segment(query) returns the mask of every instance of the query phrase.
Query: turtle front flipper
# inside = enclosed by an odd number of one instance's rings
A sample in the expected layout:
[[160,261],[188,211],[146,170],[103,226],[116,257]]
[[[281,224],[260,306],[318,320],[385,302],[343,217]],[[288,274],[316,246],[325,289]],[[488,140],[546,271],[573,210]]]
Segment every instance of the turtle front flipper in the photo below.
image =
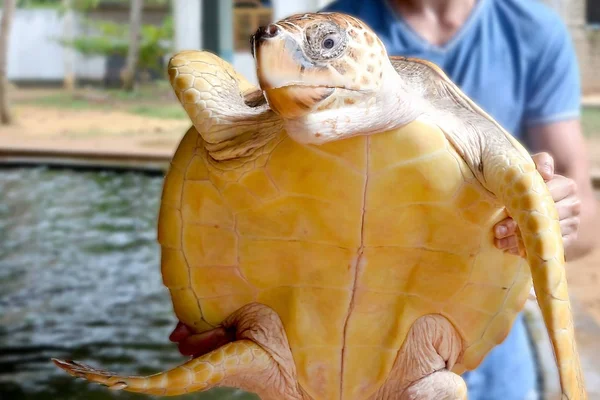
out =
[[[251,373],[259,374],[272,368],[274,363],[268,353],[256,344],[248,340],[242,340],[229,343],[205,355],[191,360],[186,363],[167,371],[145,377],[139,376],[120,376],[112,372],[96,369],[84,364],[74,361],[53,359],[54,363],[59,367],[75,377],[80,377],[92,382],[102,384],[113,390],[122,390],[154,395],[173,396],[198,391],[207,390],[216,386],[223,386],[227,381],[236,383],[236,378],[242,377]],[[246,388],[244,383],[240,382],[239,386]]]
[[225,160],[238,158],[265,144],[281,131],[283,123],[280,117],[271,110],[260,88],[253,85],[235,71],[232,65],[210,52],[190,50],[177,53],[169,60],[168,71],[171,85],[177,97],[200,135],[209,154],[214,160]]
[[572,314],[567,287],[564,251],[558,215],[552,196],[530,157],[524,157],[519,144],[512,141],[512,147],[498,148],[483,157],[483,172],[486,187],[494,193],[502,202],[519,227],[525,249],[527,261],[530,267],[535,291],[554,350],[564,399],[577,400],[587,398],[583,378],[583,374],[576,346]]
[[547,186],[526,149],[491,117],[467,96],[436,66],[425,61],[412,59],[394,59],[394,66],[404,83],[416,97],[425,101],[420,106],[421,119],[439,127],[457,152],[467,164],[473,174],[485,188],[497,197],[517,224],[525,247],[526,258],[530,267],[535,292],[553,348],[559,373],[563,399],[578,400],[587,398],[581,365],[576,347],[572,315],[566,281],[564,248],[557,210]]

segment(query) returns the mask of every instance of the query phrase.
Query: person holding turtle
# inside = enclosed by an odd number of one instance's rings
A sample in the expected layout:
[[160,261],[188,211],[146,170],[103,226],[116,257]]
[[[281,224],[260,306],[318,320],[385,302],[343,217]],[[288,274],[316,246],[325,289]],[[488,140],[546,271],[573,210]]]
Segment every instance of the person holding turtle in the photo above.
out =
[[[593,246],[592,224],[595,213],[595,201],[590,181],[589,165],[580,123],[581,88],[577,59],[566,26],[552,10],[536,0],[337,0],[322,10],[346,13],[361,19],[375,31],[386,47],[389,55],[421,58],[435,63],[472,99],[533,153],[533,158],[557,205],[567,259],[572,260],[589,252]],[[519,317],[504,342],[492,350],[477,369],[464,374],[471,400],[526,400],[538,398],[536,364],[523,317]],[[215,344],[199,340],[180,322],[169,337],[184,355],[194,355]],[[509,218],[495,225],[496,246],[508,252],[519,253],[515,222]],[[227,341],[227,338],[211,337],[211,341]]]

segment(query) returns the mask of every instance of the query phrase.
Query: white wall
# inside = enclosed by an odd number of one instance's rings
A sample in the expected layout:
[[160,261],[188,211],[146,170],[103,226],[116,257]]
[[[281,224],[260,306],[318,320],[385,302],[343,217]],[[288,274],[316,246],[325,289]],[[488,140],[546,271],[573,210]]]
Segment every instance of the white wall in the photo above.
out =
[[[46,81],[62,81],[65,74],[65,58],[67,54],[58,41],[63,36],[63,19],[56,10],[46,9],[16,9],[11,29],[8,62],[8,80]],[[175,46],[176,50],[201,48],[201,0],[177,0],[174,10],[175,28]],[[274,19],[277,20],[293,13],[315,11],[327,4],[332,0],[273,0]],[[105,57],[85,57],[76,53],[75,60],[76,79],[101,80],[105,73]],[[238,53],[234,55],[233,66],[252,82],[257,83],[253,57],[248,53]],[[74,31],[75,35],[87,33],[81,23],[81,19],[75,15]]]
[[173,3],[173,15],[175,30],[174,46],[176,51],[195,49],[201,48],[201,10],[202,0],[178,0]]
[[290,0],[272,0],[272,4],[274,11],[274,19],[278,20],[297,13],[312,12],[318,11],[319,9],[332,2],[332,0],[298,0],[294,1]]
[[[9,80],[46,80],[51,81],[62,80],[65,72],[64,49],[58,41],[62,36],[63,25],[61,16],[55,10],[35,9],[17,9],[12,24],[9,45],[8,67],[7,71]],[[76,74],[78,78],[95,79],[101,79],[105,73],[104,61],[102,57],[86,58],[77,54],[75,58],[76,66]],[[75,32],[82,32],[75,17]]]

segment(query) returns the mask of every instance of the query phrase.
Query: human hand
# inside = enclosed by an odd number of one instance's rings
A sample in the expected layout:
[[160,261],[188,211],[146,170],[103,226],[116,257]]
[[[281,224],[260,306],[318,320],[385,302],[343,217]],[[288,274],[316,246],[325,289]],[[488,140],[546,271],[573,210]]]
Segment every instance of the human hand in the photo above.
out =
[[[567,178],[563,176],[554,174],[554,159],[547,153],[539,153],[532,156],[538,171],[546,183],[556,205],[558,213],[563,241],[565,249],[576,240],[580,222],[581,202],[578,195],[577,185],[574,180]],[[509,217],[495,224],[494,230],[496,247],[512,254],[525,256],[521,251],[520,253],[518,229],[516,222]]]
[[168,338],[172,342],[177,343],[179,352],[185,356],[190,356],[194,358],[212,351],[229,342],[233,341],[234,338],[223,328],[216,328],[212,330],[198,334],[196,334],[186,325],[179,321],[178,323]]

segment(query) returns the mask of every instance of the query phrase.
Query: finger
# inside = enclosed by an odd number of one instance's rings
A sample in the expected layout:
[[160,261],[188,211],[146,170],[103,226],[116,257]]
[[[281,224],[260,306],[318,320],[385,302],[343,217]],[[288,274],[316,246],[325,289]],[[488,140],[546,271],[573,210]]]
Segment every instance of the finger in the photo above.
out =
[[569,196],[574,195],[577,191],[577,187],[576,182],[572,180],[559,175],[556,175],[553,179],[547,182],[547,186],[551,194],[554,201],[558,202],[568,197]]
[[555,204],[557,208],[559,219],[561,221],[568,218],[574,217],[578,217],[581,212],[581,201],[577,199],[571,199],[567,198]]
[[[573,233],[566,236],[563,236],[563,245],[566,251],[575,241],[576,241],[578,236],[576,231]],[[568,256],[569,255],[567,251],[564,256]]]
[[218,348],[221,346],[234,340],[223,327],[219,327],[203,333],[191,335],[178,344],[178,348],[181,354],[187,356],[194,356],[194,357],[205,354]]
[[181,322],[178,322],[177,326],[175,328],[172,332],[169,337],[170,342],[180,342],[193,333],[191,329]]
[[495,243],[496,247],[502,250],[517,249],[518,251],[518,239],[516,235],[511,235],[511,236],[499,239],[495,239]]
[[494,228],[495,238],[500,239],[513,235],[516,232],[517,224],[512,218],[509,217],[497,223]]
[[572,235],[577,233],[579,228],[580,222],[580,218],[578,217],[571,217],[560,221],[561,233],[563,237],[563,242],[565,237],[572,236]]
[[518,247],[513,247],[504,251],[508,252],[507,253],[518,256],[519,254],[520,256],[520,251]]
[[554,173],[554,160],[549,153],[545,152],[541,152],[534,155],[532,157],[536,165],[538,171],[545,181],[549,181],[553,177]]

